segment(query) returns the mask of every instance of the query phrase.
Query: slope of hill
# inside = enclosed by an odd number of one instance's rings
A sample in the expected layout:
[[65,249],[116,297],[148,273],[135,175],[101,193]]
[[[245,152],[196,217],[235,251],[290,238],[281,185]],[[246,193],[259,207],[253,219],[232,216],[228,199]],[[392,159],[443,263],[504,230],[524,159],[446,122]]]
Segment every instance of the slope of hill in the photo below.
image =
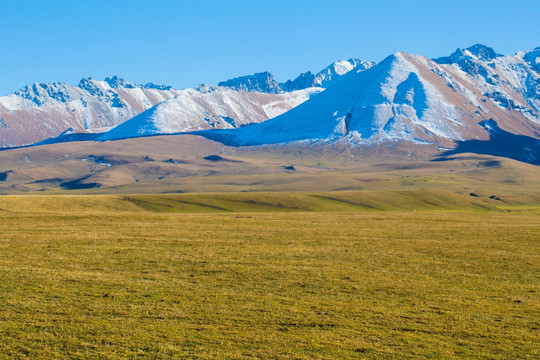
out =
[[223,129],[230,129],[253,123],[259,123],[288,111],[323,90],[319,88],[311,88],[288,93],[277,94],[256,92],[236,91],[222,87],[205,86],[194,89],[183,90],[174,98],[163,102],[118,126],[97,138],[97,140],[110,140],[160,134],[177,133],[216,128]]
[[[248,192],[247,200],[257,199],[251,192],[276,192],[291,191],[300,192],[339,191],[324,202],[349,206],[352,200],[344,191],[362,191],[358,199],[358,207],[384,208],[391,202],[405,209],[421,198],[426,205],[440,198],[442,207],[471,201],[482,207],[499,208],[540,204],[540,167],[505,158],[465,153],[454,155],[445,154],[429,145],[415,144],[399,144],[381,146],[357,147],[338,144],[327,146],[320,144],[296,144],[234,148],[193,135],[171,135],[102,142],[73,142],[1,151],[0,176],[0,194],[107,194],[175,193],[194,192]],[[397,192],[406,192],[413,197],[399,200]],[[304,205],[292,202],[290,210]],[[275,207],[286,204],[277,200]],[[440,161],[429,161],[440,156]],[[213,205],[224,207],[223,202]]]

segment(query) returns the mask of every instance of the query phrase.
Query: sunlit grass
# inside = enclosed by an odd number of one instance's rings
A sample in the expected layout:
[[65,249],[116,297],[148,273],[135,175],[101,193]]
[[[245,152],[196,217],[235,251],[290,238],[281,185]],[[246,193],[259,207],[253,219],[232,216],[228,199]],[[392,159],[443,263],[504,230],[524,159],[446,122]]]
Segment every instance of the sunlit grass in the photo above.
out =
[[[540,216],[532,212],[438,211],[363,212],[293,211],[266,213],[156,214],[168,206],[182,210],[177,198],[132,197],[127,201],[115,197],[87,200],[85,207],[71,212],[16,212],[0,211],[0,358],[198,358],[330,359],[385,358],[538,358],[540,354]],[[255,198],[254,201],[293,203],[296,194],[280,198]],[[231,206],[220,197],[209,197],[212,206]],[[135,203],[141,200],[162,204],[150,210]],[[321,198],[299,198],[308,206]],[[248,206],[257,206],[238,196]],[[331,207],[336,201],[325,199]]]

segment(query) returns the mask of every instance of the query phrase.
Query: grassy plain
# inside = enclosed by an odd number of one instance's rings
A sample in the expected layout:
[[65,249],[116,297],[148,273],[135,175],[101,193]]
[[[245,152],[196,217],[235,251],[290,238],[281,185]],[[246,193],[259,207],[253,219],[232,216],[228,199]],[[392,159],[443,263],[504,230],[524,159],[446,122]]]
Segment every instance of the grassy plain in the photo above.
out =
[[121,359],[132,358],[171,359],[265,359],[540,358],[540,167],[508,159],[474,154],[457,154],[438,162],[441,150],[427,146],[357,148],[307,145],[233,148],[193,136],[170,136],[103,143],[81,142],[8,150],[2,152],[0,195],[0,359]]
[[540,217],[534,206],[439,191],[437,192],[346,192],[320,193],[206,194],[99,196],[5,196],[0,201],[0,358],[50,359],[55,358],[260,359],[465,358],[518,359],[540,358]]

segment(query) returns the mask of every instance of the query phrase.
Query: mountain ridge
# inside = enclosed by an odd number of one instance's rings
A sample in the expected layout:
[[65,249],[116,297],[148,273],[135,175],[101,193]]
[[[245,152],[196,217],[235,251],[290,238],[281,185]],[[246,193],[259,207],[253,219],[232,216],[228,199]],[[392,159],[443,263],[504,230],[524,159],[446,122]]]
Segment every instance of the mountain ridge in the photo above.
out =
[[154,85],[135,85],[117,77],[110,77],[103,81],[95,80],[91,78],[83,78],[76,87],[62,82],[48,83],[37,83],[23,87],[10,95],[0,97],[0,118],[4,125],[0,127],[0,146],[8,147],[32,144],[51,137],[57,136],[68,129],[78,132],[102,132],[108,130],[159,103],[174,97],[178,94],[178,90]]
[[319,87],[326,88],[336,81],[344,75],[352,71],[360,72],[366,70],[375,65],[375,62],[352,58],[347,60],[339,60],[334,62],[314,75],[310,70],[301,74],[294,79],[290,79],[283,83],[278,83],[274,78],[272,74],[267,71],[250,75],[245,75],[237,77],[224,81],[218,83],[218,86],[230,88],[234,90],[252,92],[279,93],[301,90],[312,87]]

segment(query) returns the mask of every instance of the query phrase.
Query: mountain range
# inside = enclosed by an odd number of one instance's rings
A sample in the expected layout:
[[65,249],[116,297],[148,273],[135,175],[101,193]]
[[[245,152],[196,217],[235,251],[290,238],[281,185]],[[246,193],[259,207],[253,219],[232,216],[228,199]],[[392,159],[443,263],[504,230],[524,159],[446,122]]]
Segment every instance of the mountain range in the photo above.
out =
[[5,147],[19,146],[35,143],[60,134],[67,131],[82,132],[103,132],[120,124],[153,106],[178,95],[179,91],[166,86],[152,84],[140,85],[135,85],[115,76],[100,81],[89,78],[82,79],[76,87],[62,82],[37,84],[27,86],[10,95],[0,97],[0,146]]
[[347,73],[340,82],[309,101],[284,114],[261,124],[242,128],[235,131],[217,131],[202,134],[235,145],[256,145],[304,140],[347,141],[353,144],[370,144],[396,140],[444,145],[456,140],[487,139],[493,129],[486,124],[492,123],[511,132],[533,137],[540,138],[540,75],[536,72],[540,51],[525,52],[512,56],[503,56],[484,46],[477,45],[464,50],[458,50],[449,57],[433,59],[401,52],[392,55],[367,71]]
[[0,145],[6,147],[32,144],[61,135],[53,141],[65,141],[78,138],[69,135],[81,133],[101,141],[173,133],[192,133],[235,146],[253,146],[295,142],[327,144],[345,143],[355,146],[368,146],[401,142],[416,144],[430,144],[443,148],[453,148],[466,141],[486,141],[506,134],[527,139],[521,146],[522,157],[536,164],[539,158],[540,118],[540,48],[505,57],[487,46],[478,44],[465,49],[459,49],[447,57],[432,59],[402,52],[390,55],[378,64],[356,59],[337,61],[316,74],[306,72],[294,79],[279,84],[268,71],[220,82],[217,86],[203,85],[193,89],[177,90],[167,86],[151,84],[136,85],[114,76],[101,81],[83,78],[77,87],[58,83],[27,86],[11,95],[0,97]]
[[[217,86],[202,85],[192,89],[178,90],[169,86],[150,83],[138,85],[115,76],[109,77],[102,81],[84,77],[76,87],[60,82],[35,84],[27,86],[10,95],[0,97],[0,147],[14,147],[54,141],[46,139],[59,137],[63,139],[94,139],[93,134],[103,133],[131,119],[133,123],[124,125],[105,138],[110,139],[115,133],[120,138],[158,133],[181,132],[213,128],[228,128],[267,120],[293,108],[347,72],[356,68],[367,68],[371,63],[350,60],[335,62],[317,74],[317,78],[300,86],[300,80],[305,74],[294,80],[295,85],[282,90],[269,72],[263,77],[258,74],[229,80]],[[149,121],[161,117],[161,124],[147,125],[135,129],[134,123],[141,123],[145,118]],[[126,134],[120,134],[122,129],[129,130]],[[170,99],[175,99],[169,103],[163,103]],[[274,83],[278,90],[273,90]]]

